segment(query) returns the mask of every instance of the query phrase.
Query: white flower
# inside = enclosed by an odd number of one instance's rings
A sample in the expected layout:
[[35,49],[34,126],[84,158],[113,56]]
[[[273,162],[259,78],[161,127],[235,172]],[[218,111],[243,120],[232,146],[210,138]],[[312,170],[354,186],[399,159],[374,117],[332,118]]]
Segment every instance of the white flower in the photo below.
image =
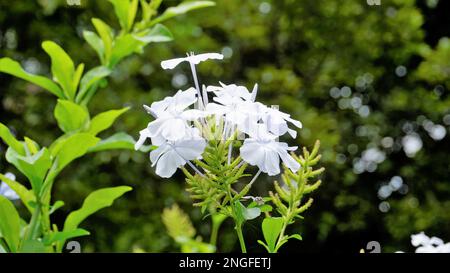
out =
[[417,248],[415,252],[418,253],[450,253],[450,243],[446,243],[445,245],[443,240],[437,237],[429,237],[423,232],[420,233],[411,235],[411,243],[414,247],[418,247]]
[[144,106],[149,113],[156,117],[156,119],[148,124],[148,127],[140,131],[140,136],[135,145],[136,150],[140,148],[147,138],[152,138],[161,136],[165,139],[172,141],[176,141],[182,139],[186,135],[190,128],[189,124],[187,122],[197,119],[206,115],[203,111],[192,109],[186,110],[186,108],[193,104],[196,100],[196,91],[193,87],[185,91],[179,91],[172,97],[168,97],[161,101],[155,102],[150,105],[152,107]]
[[256,83],[254,87],[252,92],[251,94],[245,86],[240,86],[233,84],[227,85],[221,82],[219,82],[221,86],[208,86],[207,89],[208,92],[214,92],[214,93],[217,97],[228,96],[234,97],[241,98],[247,101],[252,101],[254,102],[256,97],[257,91],[257,85]]
[[150,159],[154,167],[156,164],[156,173],[161,177],[167,178],[172,176],[176,171],[178,167],[183,166],[190,160],[201,159],[201,155],[206,147],[206,141],[200,137],[197,129],[192,128],[190,132],[190,136],[183,139],[172,142],[168,141],[164,143],[150,153]]
[[297,147],[290,147],[285,143],[276,141],[276,136],[267,132],[264,125],[259,124],[254,131],[250,133],[250,138],[245,139],[243,145],[240,149],[240,154],[244,161],[254,166],[258,166],[261,171],[266,173],[271,176],[279,174],[280,170],[279,166],[280,162],[280,158],[286,166],[294,172],[295,172],[300,168],[300,164],[287,152],[297,150]]
[[[9,185],[2,181],[0,184],[0,194],[10,200],[18,200],[19,198],[19,197],[16,192],[12,190],[9,186]],[[15,180],[15,175],[11,173],[6,173],[5,176],[11,180]]]
[[176,67],[179,64],[185,61],[189,62],[191,64],[199,64],[200,62],[205,61],[209,59],[223,59],[224,55],[217,53],[203,53],[205,54],[201,54],[195,55],[193,54],[183,58],[178,58],[167,60],[161,62],[161,67],[164,69],[172,69]]
[[300,121],[292,119],[289,114],[282,112],[277,109],[268,107],[258,102],[259,106],[257,109],[259,110],[258,116],[259,114],[262,120],[267,127],[268,131],[277,136],[282,136],[287,132],[292,136],[290,137],[296,138],[297,132],[289,128],[287,122],[294,124],[298,128],[302,128],[302,124]]

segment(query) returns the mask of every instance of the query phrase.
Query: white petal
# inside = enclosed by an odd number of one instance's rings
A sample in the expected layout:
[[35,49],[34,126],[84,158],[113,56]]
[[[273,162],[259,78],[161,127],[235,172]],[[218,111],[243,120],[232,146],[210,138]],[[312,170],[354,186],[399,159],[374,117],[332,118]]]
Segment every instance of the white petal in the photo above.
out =
[[291,155],[287,153],[287,149],[284,149],[280,147],[278,150],[278,153],[282,160],[285,165],[294,173],[298,171],[300,167],[300,165]]
[[240,154],[243,160],[253,166],[257,166],[260,168],[264,168],[265,151],[264,150],[259,144],[255,142],[250,139],[246,139],[240,149]]
[[202,53],[204,54],[193,55],[186,58],[188,61],[194,64],[198,64],[203,61],[205,61],[209,59],[223,59],[224,56],[222,54],[216,53]]
[[156,149],[150,152],[150,161],[153,163],[152,166],[156,165],[160,157],[165,153],[171,149],[171,147],[167,144],[163,144]]
[[201,158],[201,156],[206,146],[206,142],[204,139],[198,138],[200,139],[187,140],[179,141],[181,142],[176,144],[175,149],[182,158],[186,160],[192,160]]
[[176,171],[179,166],[182,166],[187,162],[177,154],[174,150],[170,150],[162,155],[159,159],[157,164],[156,171],[156,175],[157,173],[160,177],[167,178],[171,177]]
[[164,69],[172,69],[176,67],[179,64],[184,61],[187,61],[187,58],[176,58],[174,59],[166,60],[161,62],[161,67]]
[[191,121],[196,120],[200,118],[208,116],[209,113],[207,111],[203,111],[195,109],[192,109],[182,112],[181,116],[184,120]]
[[140,135],[138,140],[135,144],[135,147],[134,145],[135,150],[139,150],[139,148],[143,145],[146,140],[146,139],[150,137],[150,133],[147,128],[145,128],[139,132]]
[[161,127],[161,135],[168,140],[173,141],[175,141],[183,138],[186,134],[186,129],[187,125],[185,121],[179,118],[174,118],[166,121]]
[[[9,186],[9,185],[4,182],[3,181],[0,185],[0,195],[2,195],[5,197],[10,200],[18,200],[19,198],[19,197],[16,192],[12,190]],[[15,176],[14,177],[15,179]]]
[[420,245],[429,245],[430,238],[427,236],[426,236],[424,232],[421,232],[421,233],[413,235],[411,235],[411,244],[416,247]]
[[173,107],[174,107],[179,110],[183,110],[194,103],[197,99],[196,96],[197,92],[195,88],[190,88],[182,92],[181,90],[177,92],[173,98]]
[[279,163],[280,165],[279,158],[279,157],[276,151],[268,150],[266,150],[264,163],[265,167],[265,170],[269,176],[273,176],[279,174],[280,172]]

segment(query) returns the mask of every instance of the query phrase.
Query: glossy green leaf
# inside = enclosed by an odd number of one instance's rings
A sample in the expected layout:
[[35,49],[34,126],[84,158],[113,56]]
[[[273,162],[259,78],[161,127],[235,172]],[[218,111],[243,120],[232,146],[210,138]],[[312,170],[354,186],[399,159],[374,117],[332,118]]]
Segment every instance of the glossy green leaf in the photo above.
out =
[[268,217],[270,218],[265,218],[262,223],[262,227],[263,235],[270,253],[272,253],[276,251],[276,243],[279,235],[280,235],[282,227],[283,227],[283,219],[280,217]]
[[42,43],[42,47],[46,53],[50,56],[52,65],[51,64],[51,69],[53,76],[54,80],[59,83],[63,90],[65,95],[68,99],[73,100],[75,96],[75,91],[73,82],[74,80],[75,69],[74,64],[72,60],[68,54],[57,44],[51,41],[45,41]]
[[0,180],[7,184],[19,197],[24,205],[26,206],[28,210],[32,213],[34,209],[30,206],[30,202],[35,202],[36,199],[32,191],[29,190],[24,186],[18,182],[10,179],[4,175],[0,173]]
[[39,150],[39,145],[33,140],[25,136],[24,138],[25,146],[27,150],[27,154],[28,153],[32,155],[36,154]]
[[23,242],[22,243],[19,252],[24,253],[46,253],[50,250],[47,249],[42,241],[35,239],[30,239]]
[[85,97],[90,88],[91,88],[97,83],[104,78],[111,74],[112,71],[108,68],[104,66],[98,66],[88,71],[82,78],[80,84],[80,88],[75,101],[79,104]]
[[58,171],[62,170],[65,166],[77,158],[81,157],[87,152],[89,148],[93,147],[100,139],[88,133],[77,133],[72,135],[66,139],[61,142],[58,146],[54,147],[52,152],[57,156],[56,163],[57,161],[57,169]]
[[208,7],[213,6],[216,4],[212,1],[187,1],[182,3],[175,7],[171,7],[166,10],[163,14],[156,18],[152,21],[152,25],[166,20],[176,16],[184,14],[192,10]]
[[294,234],[289,236],[288,235],[287,239],[291,239],[292,237],[292,239],[303,240],[302,236],[299,234]]
[[143,42],[135,38],[134,35],[130,34],[126,34],[117,38],[114,43],[110,60],[109,65],[110,67],[114,67],[120,60],[127,56],[139,51],[140,49],[144,44]]
[[55,108],[54,113],[56,119],[59,127],[63,132],[67,133],[80,130],[85,129],[89,121],[89,114],[86,108],[75,103],[67,100],[63,100],[59,99]]
[[173,36],[169,29],[163,25],[161,24],[157,24],[152,28],[141,32],[134,35],[135,38],[145,43],[156,42],[166,42],[171,41],[173,40]]
[[130,7],[130,0],[109,0],[112,4],[114,6],[114,10],[117,17],[118,17],[121,28],[127,30],[128,32],[128,11]]
[[16,139],[7,126],[6,126],[2,123],[0,123],[0,137],[10,148],[15,150],[18,154],[25,155],[25,149],[22,143]]
[[64,224],[64,232],[75,230],[79,225],[83,221],[88,217],[99,210],[108,207],[112,205],[114,200],[118,198],[128,191],[132,190],[132,188],[127,186],[120,186],[118,187],[106,188],[98,190],[93,192],[85,199],[83,204],[81,208],[69,214]]
[[72,230],[66,231],[54,232],[44,238],[43,243],[46,245],[50,245],[54,243],[59,241],[64,242],[65,240],[77,237],[86,236],[91,234],[86,230],[79,228],[77,228]]
[[85,31],[87,30],[83,31],[83,36],[84,38],[91,47],[95,50],[98,55],[100,59],[102,64],[105,64],[104,55],[105,51],[105,47],[102,40],[96,33],[89,31]]
[[8,247],[11,252],[17,252],[20,239],[20,218],[18,213],[13,204],[7,199],[0,194],[0,232],[7,243]]
[[135,18],[136,18],[139,2],[138,0],[131,0],[131,2],[129,6],[128,13],[127,30],[128,31],[130,31],[133,26]]
[[27,72],[23,69],[19,63],[9,58],[5,57],[0,59],[0,71],[14,76],[23,79],[39,86],[49,91],[53,94],[60,98],[64,98],[64,94],[60,87],[51,80],[46,77],[32,74]]
[[78,86],[80,82],[80,80],[83,74],[84,69],[84,65],[82,62],[81,65],[80,63],[75,71],[73,78],[72,85],[73,85],[72,87],[75,93],[78,88]]
[[50,155],[50,153],[47,148],[43,148],[37,153],[33,155],[27,156],[23,156],[19,154],[14,150],[9,148],[6,153],[6,158],[8,162],[12,164],[24,174],[29,180],[31,184],[34,191],[39,192],[48,170],[50,169],[52,162]]
[[92,18],[92,22],[98,33],[103,43],[104,49],[104,60],[105,64],[108,63],[111,55],[112,49],[113,34],[111,28],[105,23],[101,20],[97,18]]
[[49,214],[53,214],[55,211],[64,206],[65,203],[63,201],[59,200],[55,202],[51,207],[49,211]]
[[108,129],[120,115],[129,110],[129,107],[117,110],[111,110],[101,113],[97,115],[91,120],[90,125],[90,126],[87,132],[96,135],[102,131]]
[[89,152],[97,152],[107,150],[119,149],[123,149],[134,150],[135,140],[129,135],[123,132],[119,132],[105,139],[104,139],[99,142],[94,146],[89,149]]

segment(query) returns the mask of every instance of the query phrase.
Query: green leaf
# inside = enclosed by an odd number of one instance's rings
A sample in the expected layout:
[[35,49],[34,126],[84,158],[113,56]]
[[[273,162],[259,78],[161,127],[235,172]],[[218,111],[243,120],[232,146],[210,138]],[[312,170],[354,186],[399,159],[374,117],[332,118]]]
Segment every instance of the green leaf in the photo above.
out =
[[97,152],[107,150],[119,149],[123,149],[134,150],[135,140],[129,135],[123,132],[119,132],[105,139],[104,139],[99,142],[94,146],[89,149],[89,152]]
[[67,100],[63,100],[59,99],[55,108],[54,113],[56,119],[58,123],[59,128],[66,133],[77,131],[84,129],[87,125],[89,121],[89,114],[86,108],[75,103]]
[[171,41],[173,40],[173,36],[169,29],[163,25],[161,24],[157,24],[152,28],[141,32],[134,35],[135,38],[145,43],[156,42],[164,42]]
[[184,14],[192,10],[208,7],[216,5],[215,4],[215,3],[211,1],[188,1],[182,3],[175,7],[171,7],[166,10],[165,11],[162,15],[156,18],[152,21],[152,24],[160,23],[161,22],[171,18],[179,15]]
[[6,158],[8,162],[12,164],[24,174],[29,180],[31,184],[34,191],[39,192],[48,170],[50,169],[52,162],[50,157],[50,153],[47,148],[43,148],[37,153],[33,155],[27,156],[23,156],[17,153],[15,150],[8,148],[6,154]]
[[50,215],[54,213],[57,210],[63,206],[64,206],[65,203],[63,201],[59,200],[57,201],[56,201],[50,209],[49,212]]
[[93,24],[101,38],[103,43],[104,49],[104,64],[108,63],[111,56],[112,47],[113,35],[111,28],[105,23],[101,20],[97,18],[93,18],[92,21]]
[[53,76],[54,80],[59,83],[63,90],[65,95],[68,99],[73,100],[75,96],[74,81],[75,68],[72,60],[66,52],[57,44],[51,41],[45,41],[42,43],[42,47],[46,53],[50,56],[52,65],[51,64],[51,69]]
[[39,147],[37,143],[31,139],[25,136],[24,138],[25,146],[26,144],[27,153],[30,153],[32,155],[36,154],[39,150]]
[[60,241],[64,242],[65,240],[77,237],[86,236],[91,234],[86,230],[79,228],[77,228],[73,230],[56,232],[50,234],[44,237],[43,243],[48,246],[51,245],[56,242]]
[[274,253],[276,250],[276,243],[279,235],[280,235],[282,227],[283,227],[283,219],[280,217],[268,217],[270,218],[265,218],[262,223],[262,229],[264,237],[265,240],[270,253]]
[[136,16],[138,8],[139,1],[137,0],[132,0],[129,6],[128,13],[127,30],[128,31],[130,31],[133,26]]
[[263,246],[264,246],[268,253],[269,252],[270,253],[271,252],[269,248],[263,241],[259,240],[256,241]]
[[88,71],[82,78],[80,84],[80,88],[75,100],[78,104],[79,103],[83,100],[86,94],[89,90],[91,88],[102,79],[106,77],[111,74],[112,71],[108,68],[104,66],[98,66]]
[[294,234],[289,236],[288,235],[287,239],[291,239],[292,237],[292,239],[303,240],[301,235],[299,234]]
[[114,43],[110,60],[109,65],[109,67],[114,67],[120,60],[129,55],[135,52],[138,52],[143,45],[143,42],[135,38],[134,35],[130,34],[126,34],[117,38]]
[[63,92],[58,85],[51,80],[45,77],[32,74],[27,72],[23,69],[19,63],[9,58],[5,57],[0,59],[0,71],[14,76],[23,79],[39,86],[49,91],[53,94],[60,98],[64,98]]
[[96,33],[89,31],[85,31],[87,30],[83,31],[83,36],[89,45],[95,50],[98,55],[100,59],[102,64],[105,64],[104,55],[105,48],[102,40]]
[[0,194],[0,232],[5,240],[9,248],[10,252],[17,252],[20,239],[20,218],[18,213],[13,204],[7,199]]
[[75,93],[78,87],[79,82],[80,84],[80,80],[84,70],[84,65],[82,62],[81,65],[80,63],[75,71],[73,78],[73,83],[72,81],[73,87]]
[[25,155],[25,149],[22,143],[15,138],[7,126],[6,126],[2,123],[0,123],[0,137],[11,149],[15,150],[18,154]]
[[114,6],[114,10],[117,17],[118,17],[121,28],[127,31],[129,30],[128,25],[128,11],[130,7],[130,1],[128,0],[109,0],[112,4]]
[[24,253],[44,253],[49,252],[43,243],[43,242],[36,239],[30,239],[22,242],[19,252]]
[[92,192],[85,200],[81,208],[69,214],[65,222],[63,231],[66,232],[74,230],[78,227],[81,222],[94,213],[103,208],[111,206],[114,200],[118,198],[128,191],[132,190],[132,188],[127,186],[118,186],[120,187],[106,188],[102,189]]
[[127,107],[117,110],[111,110],[101,113],[97,115],[91,120],[90,125],[90,126],[87,132],[96,135],[102,131],[108,129],[120,115],[129,110],[129,107]]
[[87,153],[88,149],[94,146],[100,139],[88,133],[77,133],[72,135],[66,139],[61,142],[58,146],[54,147],[52,151],[56,157],[57,167],[58,171],[62,170],[65,166],[77,158],[82,156]]
[[32,213],[34,209],[30,206],[30,202],[34,202],[37,200],[36,199],[32,191],[28,190],[28,189],[18,182],[10,179],[4,175],[0,173],[0,180],[7,184],[19,197],[24,205],[26,206],[28,210]]

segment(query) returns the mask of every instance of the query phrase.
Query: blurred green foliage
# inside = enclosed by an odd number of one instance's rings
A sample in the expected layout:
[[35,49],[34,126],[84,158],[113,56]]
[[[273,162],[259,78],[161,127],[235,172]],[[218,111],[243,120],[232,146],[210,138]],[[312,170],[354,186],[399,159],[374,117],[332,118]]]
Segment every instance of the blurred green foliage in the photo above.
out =
[[[357,252],[369,241],[376,240],[381,243],[383,251],[410,250],[409,235],[423,230],[446,241],[450,240],[449,176],[450,80],[450,42],[450,21],[444,11],[449,9],[447,1],[386,0],[379,6],[369,6],[364,0],[259,0],[251,1],[217,0],[217,5],[182,16],[167,23],[174,36],[174,42],[148,46],[143,55],[130,57],[121,63],[110,77],[108,86],[98,91],[91,103],[93,113],[127,106],[132,108],[105,135],[121,130],[135,136],[151,119],[140,107],[191,85],[190,73],[183,68],[167,72],[158,66],[161,60],[183,55],[187,52],[222,52],[226,57],[223,63],[211,62],[198,66],[200,80],[206,84],[229,83],[234,82],[250,86],[257,82],[260,87],[259,98],[266,103],[274,104],[303,122],[298,145],[311,148],[315,139],[320,139],[324,165],[327,170],[321,179],[325,182],[316,193],[315,204],[306,214],[306,220],[290,227],[290,232],[300,232],[304,240],[287,245],[282,251],[307,252]],[[84,226],[93,232],[90,237],[80,240],[84,251],[104,251],[123,252],[138,248],[148,252],[179,251],[178,244],[168,235],[161,219],[162,210],[176,202],[188,213],[199,235],[208,239],[210,228],[198,209],[193,210],[180,172],[169,181],[159,179],[151,167],[146,154],[132,151],[100,152],[75,163],[61,174],[66,180],[58,184],[54,192],[55,198],[65,200],[66,206],[55,214],[56,222],[70,211],[80,206],[83,198],[94,189],[122,184],[131,185],[135,190],[117,201],[116,205],[89,219]],[[118,29],[119,24],[108,1],[81,0],[81,6],[70,6],[61,0],[40,0],[12,1],[0,0],[0,57],[6,56],[17,60],[31,72],[49,75],[49,59],[39,46],[43,40],[53,40],[62,46],[72,58],[91,67],[95,64],[96,54],[82,38],[82,29],[92,29],[90,18],[98,17]],[[55,105],[51,96],[40,88],[4,74],[0,74],[1,119],[20,135],[28,135],[46,145],[59,132],[52,114]],[[220,231],[217,245],[220,252],[240,249],[230,222],[225,222]],[[264,251],[256,242],[259,223],[247,230],[248,252]],[[399,175],[404,185],[386,197],[381,189]],[[259,179],[254,195],[270,188],[269,180]],[[6,164],[2,156],[0,171],[19,173]],[[180,2],[168,0],[162,3],[163,9]]]

